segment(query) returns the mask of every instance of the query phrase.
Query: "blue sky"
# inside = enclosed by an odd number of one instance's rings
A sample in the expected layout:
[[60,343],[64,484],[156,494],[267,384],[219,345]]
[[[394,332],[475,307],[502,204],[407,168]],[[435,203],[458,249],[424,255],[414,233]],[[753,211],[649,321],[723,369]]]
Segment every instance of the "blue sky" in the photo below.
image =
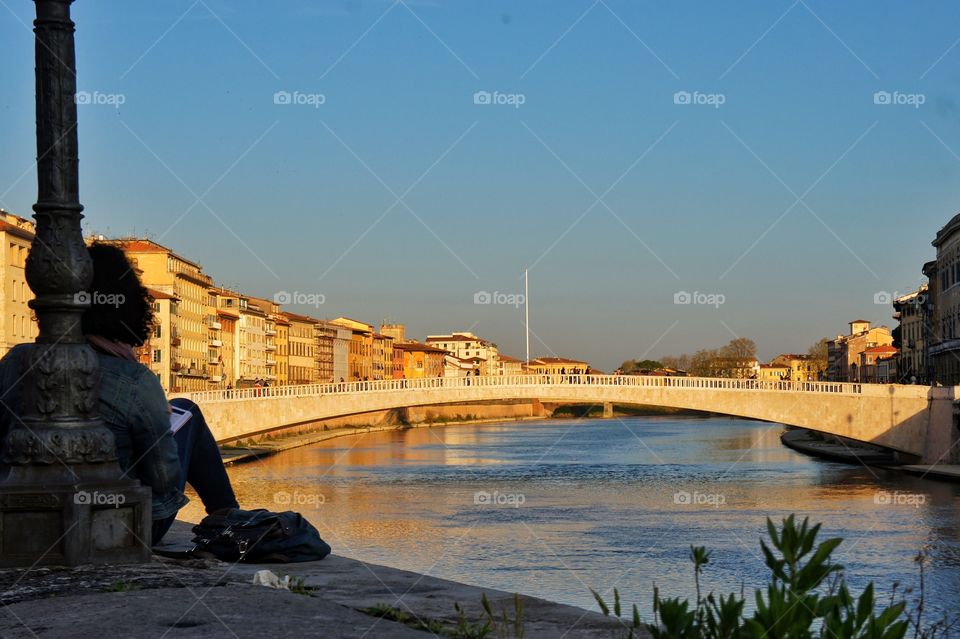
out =
[[[76,4],[80,104],[81,195],[89,233],[148,235],[202,264],[219,282],[265,297],[282,290],[323,297],[324,305],[291,307],[315,315],[405,322],[414,336],[470,328],[523,357],[523,314],[511,304],[474,304],[476,292],[522,293],[522,270],[530,267],[532,353],[580,357],[608,370],[624,359],[721,345],[736,335],[753,338],[763,357],[803,349],[857,317],[890,323],[891,307],[874,303],[875,292],[906,291],[920,282],[920,266],[934,255],[929,241],[960,203],[960,7],[957,3],[784,1],[706,2],[506,2],[351,0],[344,2],[181,0],[150,3],[79,0]],[[0,207],[27,216],[35,199],[32,2],[4,0],[0,9],[0,37],[5,44],[0,101]],[[673,303],[679,291],[722,295],[723,305]],[[475,93],[485,91],[502,104],[475,104]]]

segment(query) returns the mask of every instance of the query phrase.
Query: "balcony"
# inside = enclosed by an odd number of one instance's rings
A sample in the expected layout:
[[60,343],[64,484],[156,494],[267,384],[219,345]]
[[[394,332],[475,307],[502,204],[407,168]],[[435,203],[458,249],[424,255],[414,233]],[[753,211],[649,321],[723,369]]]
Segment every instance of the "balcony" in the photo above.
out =
[[265,350],[268,351],[276,351],[276,345],[274,344],[266,344],[265,346]]
[[182,365],[178,362],[172,362],[170,366],[171,370],[174,371],[178,371],[181,369]]
[[210,383],[219,383],[223,381],[223,376],[221,375],[214,375],[209,378]]
[[210,320],[208,323],[209,328],[213,329],[214,330],[221,330],[222,326],[221,322],[214,320]]
[[276,366],[277,363],[276,360],[271,359],[267,359],[266,362],[266,366],[270,367],[271,366]]
[[222,340],[218,339],[213,339],[209,340],[209,342],[210,347],[214,347],[218,348],[223,346],[223,344]]
[[208,360],[208,364],[211,365],[215,366],[220,364],[221,363],[218,357],[209,357]]
[[277,335],[277,331],[275,329],[271,328],[266,328],[264,332],[265,332],[265,334],[269,336],[273,336]]

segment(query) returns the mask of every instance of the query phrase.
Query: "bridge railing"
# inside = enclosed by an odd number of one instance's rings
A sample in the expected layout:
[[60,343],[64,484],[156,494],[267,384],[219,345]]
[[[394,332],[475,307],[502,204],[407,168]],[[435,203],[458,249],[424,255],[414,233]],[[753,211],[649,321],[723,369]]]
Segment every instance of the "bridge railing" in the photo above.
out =
[[182,394],[197,403],[257,399],[305,397],[346,393],[481,387],[533,386],[548,387],[567,385],[587,385],[597,387],[615,386],[676,389],[703,389],[795,392],[841,394],[862,394],[863,388],[860,383],[798,381],[766,381],[750,379],[616,375],[504,375],[500,376],[478,376],[449,378],[395,379],[332,383],[202,391]]

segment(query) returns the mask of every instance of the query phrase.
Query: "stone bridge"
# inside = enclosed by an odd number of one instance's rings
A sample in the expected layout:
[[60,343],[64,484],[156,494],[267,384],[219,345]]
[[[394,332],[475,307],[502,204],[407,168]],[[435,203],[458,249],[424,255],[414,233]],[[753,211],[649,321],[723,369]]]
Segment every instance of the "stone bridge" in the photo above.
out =
[[509,375],[483,377],[392,380],[198,392],[182,395],[200,404],[218,441],[227,441],[311,422],[390,409],[472,402],[488,403],[513,400],[539,401],[543,403],[603,405],[608,412],[612,405],[641,405],[696,410],[790,425],[879,445],[903,454],[906,460],[932,463],[953,461],[958,434],[954,419],[955,387],[939,387],[828,382],[767,381],[687,377],[587,375]]

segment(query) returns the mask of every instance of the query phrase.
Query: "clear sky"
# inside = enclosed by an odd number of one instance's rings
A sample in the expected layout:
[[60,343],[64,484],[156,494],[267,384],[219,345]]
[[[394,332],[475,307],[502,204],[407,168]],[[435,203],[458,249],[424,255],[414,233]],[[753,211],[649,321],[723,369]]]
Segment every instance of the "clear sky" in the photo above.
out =
[[[736,335],[755,339],[762,357],[798,350],[860,318],[891,324],[891,306],[874,304],[874,294],[915,288],[936,230],[960,209],[960,4],[953,2],[778,0],[707,2],[380,0],[246,2],[219,0],[144,2],[79,0],[76,4],[81,190],[88,233],[148,235],[201,264],[220,283],[268,298],[281,290],[321,304],[288,307],[314,316],[404,322],[413,336],[469,329],[498,343],[504,352],[524,357],[523,313],[509,296],[523,292],[523,268],[530,268],[532,354],[581,357],[608,371],[624,359],[721,345]],[[0,207],[27,216],[35,199],[32,1],[1,0],[0,39],[4,44],[0,101]],[[697,304],[674,304],[679,291],[704,293]],[[502,293],[489,304],[475,304],[475,293]]]

